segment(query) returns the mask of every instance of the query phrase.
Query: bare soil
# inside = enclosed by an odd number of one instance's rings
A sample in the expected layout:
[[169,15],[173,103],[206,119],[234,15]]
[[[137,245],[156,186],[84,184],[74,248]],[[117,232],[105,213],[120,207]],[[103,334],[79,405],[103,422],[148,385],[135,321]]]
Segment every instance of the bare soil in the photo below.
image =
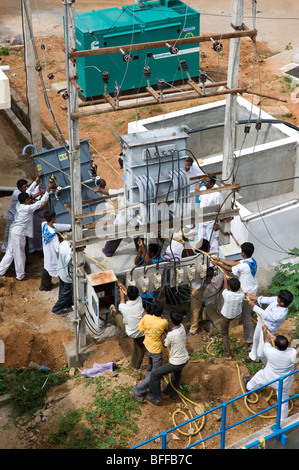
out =
[[[28,255],[26,270],[29,274],[29,280],[17,283],[12,270],[0,282],[0,338],[5,342],[5,367],[27,368],[30,361],[46,365],[53,370],[61,370],[67,365],[63,345],[74,342],[73,319],[71,314],[61,319],[50,313],[58,294],[58,286],[48,293],[38,291],[43,263],[42,254]],[[121,186],[122,180],[114,169],[118,169],[117,160],[120,148],[115,136],[103,118],[107,120],[119,135],[127,133],[127,125],[130,121],[210,102],[216,98],[205,98],[180,103],[140,108],[136,112],[131,110],[84,118],[80,122],[80,137],[90,139],[94,159],[99,167],[101,176],[107,181],[107,185],[116,188]],[[0,449],[36,448],[47,448],[49,435],[55,428],[57,419],[69,409],[81,407],[83,403],[88,403],[91,397],[91,388],[84,388],[84,379],[79,376],[50,392],[48,397],[47,420],[39,422],[28,439],[22,430],[24,423],[20,420],[16,422],[10,418],[10,406],[0,407]],[[254,102],[264,109],[270,106],[286,105],[290,113],[284,119],[299,125],[299,105],[291,101],[291,92],[282,90],[282,84],[278,78],[277,63],[269,58],[278,52],[277,46],[272,47],[266,42],[258,42],[259,67],[252,65],[255,57],[252,41],[244,39],[241,44],[239,83],[251,90],[254,76],[255,91],[259,91],[259,79],[261,79],[261,93],[273,98],[254,97]],[[183,373],[183,382],[189,385],[191,392],[190,399],[196,404],[191,406],[193,415],[197,414],[194,406],[201,406],[206,410],[242,393],[238,368],[235,362],[224,363],[220,358],[210,362],[199,358],[198,362],[188,364]],[[44,76],[55,117],[66,139],[68,134],[65,102],[62,97],[51,89],[51,81],[46,78],[49,73],[54,73],[54,82],[66,81],[64,47],[61,33],[44,38],[46,63],[44,67]],[[138,432],[129,444],[131,446],[173,426],[173,413],[179,408],[186,412],[186,406],[180,401],[175,402],[163,395],[163,405],[158,409],[152,404],[144,404],[138,423]],[[97,351],[83,367],[90,367],[96,362],[124,361],[129,364],[132,347],[131,339],[124,337],[111,339],[97,345]],[[10,83],[25,103],[27,103],[23,53],[21,48],[11,52],[9,56],[2,56],[2,65],[8,64]],[[209,47],[204,48],[205,56],[201,64],[201,70],[227,71],[229,41],[223,41],[223,53],[219,56]],[[241,426],[228,433],[227,445],[268,424],[273,424],[274,420],[257,418],[254,423]],[[200,334],[187,340],[190,354],[209,345],[210,338],[203,327]],[[56,137],[56,132],[42,94],[42,88],[39,83],[41,121],[43,125]],[[113,384],[133,385],[140,380],[142,373],[120,372],[111,379]],[[232,423],[250,414],[241,400],[235,408],[228,408],[228,422]],[[220,412],[208,418],[202,430],[202,436],[210,434],[220,427]],[[170,438],[169,448],[182,448],[188,444],[188,437],[175,432],[178,439]],[[293,334],[294,320],[287,320],[279,331],[289,337]],[[11,136],[8,132],[5,138],[15,149],[16,153],[20,152],[21,143],[11,141]],[[0,244],[5,230],[5,211],[0,217]],[[230,332],[242,340],[242,329],[239,325]],[[215,439],[205,446],[210,449],[219,447],[219,439]],[[161,442],[151,443],[151,448],[161,448]],[[246,373],[246,366],[240,365],[240,373]],[[39,49],[41,63],[44,63],[43,52]],[[25,170],[30,174],[30,169],[23,161]],[[293,413],[299,410],[295,402]],[[252,99],[251,95],[244,95],[245,99]],[[283,31],[279,32],[284,42]],[[294,389],[299,386],[295,380]],[[267,407],[263,403],[257,406]]]

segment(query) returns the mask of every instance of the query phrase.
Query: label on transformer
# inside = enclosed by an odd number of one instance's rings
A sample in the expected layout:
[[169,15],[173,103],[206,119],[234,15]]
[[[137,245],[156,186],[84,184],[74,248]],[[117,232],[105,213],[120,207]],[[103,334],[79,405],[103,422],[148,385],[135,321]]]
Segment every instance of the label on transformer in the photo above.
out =
[[[174,54],[177,55],[182,55],[199,52],[199,47],[196,47],[192,48],[179,50],[177,54]],[[174,57],[174,55],[169,52],[165,52],[165,53],[158,54],[154,54],[153,56],[155,60],[162,59],[172,57]]]

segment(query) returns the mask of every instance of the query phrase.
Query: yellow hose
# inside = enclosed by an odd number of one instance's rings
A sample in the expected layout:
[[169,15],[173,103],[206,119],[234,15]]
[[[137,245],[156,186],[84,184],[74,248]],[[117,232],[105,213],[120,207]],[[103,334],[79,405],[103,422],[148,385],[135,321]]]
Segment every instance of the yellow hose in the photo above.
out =
[[[204,408],[199,404],[191,400],[183,395],[180,391],[176,389],[172,383],[170,373],[168,377],[165,382],[170,384],[173,389],[179,396],[183,403],[185,407],[188,407],[188,414],[181,410],[176,410],[172,415],[172,421],[175,427],[178,425],[175,420],[176,415],[180,414],[189,419],[195,418],[194,417],[191,410],[192,409],[188,406],[188,402],[193,405],[199,407],[204,414]],[[195,420],[191,423],[189,423],[189,429],[196,428],[192,434],[182,431],[179,427],[177,430],[179,433],[185,436],[188,436],[188,447],[191,443],[192,437],[198,434],[200,439],[202,439],[200,432],[203,428],[205,423],[205,416],[202,417],[202,422],[199,427]],[[205,448],[205,444],[203,441],[203,448]]]

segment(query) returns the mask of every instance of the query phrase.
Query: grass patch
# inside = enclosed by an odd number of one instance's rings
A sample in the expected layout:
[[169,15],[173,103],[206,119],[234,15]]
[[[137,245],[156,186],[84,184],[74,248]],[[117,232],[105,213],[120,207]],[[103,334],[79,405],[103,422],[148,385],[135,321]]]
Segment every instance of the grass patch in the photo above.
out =
[[68,376],[63,374],[55,374],[51,372],[45,372],[37,370],[23,370],[8,368],[0,368],[0,395],[9,394],[13,405],[16,412],[21,415],[26,413],[32,415],[34,412],[43,407],[44,403],[44,398],[46,394],[50,389],[63,383],[68,380]]
[[87,381],[87,386],[92,382],[97,384],[96,391],[90,404],[87,410],[71,410],[65,416],[60,418],[57,424],[57,432],[52,434],[50,442],[62,449],[114,449],[126,448],[128,438],[138,431],[136,423],[138,416],[141,412],[141,404],[133,400],[129,393],[130,387],[119,386],[113,389],[110,388],[110,380],[102,376]]

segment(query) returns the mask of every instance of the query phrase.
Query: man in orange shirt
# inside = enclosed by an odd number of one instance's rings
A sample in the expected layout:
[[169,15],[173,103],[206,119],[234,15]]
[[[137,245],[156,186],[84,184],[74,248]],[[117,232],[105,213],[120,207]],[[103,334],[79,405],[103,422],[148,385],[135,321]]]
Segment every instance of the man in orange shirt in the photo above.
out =
[[162,317],[163,311],[163,304],[159,301],[154,301],[151,308],[151,314],[145,314],[138,326],[138,330],[145,333],[144,345],[148,353],[148,367],[144,379],[130,391],[131,396],[138,401],[145,402],[144,396],[148,388],[150,380],[151,372],[162,365],[162,338],[168,333],[168,321]]

